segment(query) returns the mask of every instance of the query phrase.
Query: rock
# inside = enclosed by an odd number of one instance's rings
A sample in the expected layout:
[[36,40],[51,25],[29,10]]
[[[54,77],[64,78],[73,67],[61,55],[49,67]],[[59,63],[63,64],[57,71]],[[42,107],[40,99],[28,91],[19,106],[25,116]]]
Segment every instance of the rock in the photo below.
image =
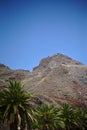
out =
[[39,104],[43,102],[48,103],[54,104],[60,106],[65,102],[71,104],[72,106],[76,106],[87,107],[87,66],[73,59],[62,54],[59,54],[59,53],[52,56],[50,56],[41,60],[39,65],[32,70],[34,71],[30,72],[25,70],[12,70],[8,67],[2,64],[0,66],[0,84],[1,88],[5,87],[6,83],[10,80],[17,80],[21,81],[23,85],[24,85],[26,90],[37,95],[40,98],[36,99],[37,104]]

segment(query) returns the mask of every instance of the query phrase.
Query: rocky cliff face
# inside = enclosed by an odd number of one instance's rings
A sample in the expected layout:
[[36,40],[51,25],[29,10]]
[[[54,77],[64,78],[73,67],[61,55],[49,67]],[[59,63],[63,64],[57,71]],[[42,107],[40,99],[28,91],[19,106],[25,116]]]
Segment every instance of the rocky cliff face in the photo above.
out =
[[87,107],[87,66],[83,65],[83,64],[72,59],[64,55],[60,54],[56,54],[56,55],[42,59],[39,65],[40,66],[35,67],[32,72],[27,71],[23,70],[12,70],[7,67],[6,66],[1,64],[0,67],[0,87],[2,88],[6,86],[6,82],[8,82],[8,80],[20,80],[24,85],[26,90],[28,91],[36,94],[42,102],[48,103],[52,103],[57,105],[60,106],[61,104],[66,102],[74,106],[76,106]]

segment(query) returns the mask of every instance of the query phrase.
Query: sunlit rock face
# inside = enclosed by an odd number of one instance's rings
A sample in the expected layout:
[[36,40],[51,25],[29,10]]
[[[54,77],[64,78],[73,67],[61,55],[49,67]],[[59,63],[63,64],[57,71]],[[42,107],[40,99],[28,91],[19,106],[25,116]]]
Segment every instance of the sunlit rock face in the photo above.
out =
[[52,56],[48,56],[48,57],[41,60],[39,65],[38,66],[34,68],[32,72],[30,72],[26,70],[12,70],[8,67],[2,64],[0,64],[0,88],[3,88],[8,85],[7,84],[9,80],[16,80],[21,81],[27,91],[34,93],[37,95],[38,95],[39,102],[42,101],[40,102],[51,103],[60,106],[65,102],[71,104],[72,106],[76,106],[87,107],[87,66],[62,54],[59,54],[59,53]]

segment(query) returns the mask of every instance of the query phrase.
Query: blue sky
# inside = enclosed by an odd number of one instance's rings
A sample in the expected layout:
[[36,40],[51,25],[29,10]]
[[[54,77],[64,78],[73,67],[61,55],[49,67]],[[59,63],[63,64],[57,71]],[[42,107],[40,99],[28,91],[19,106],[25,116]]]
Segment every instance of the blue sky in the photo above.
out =
[[2,63],[8,66],[13,69],[17,69],[21,68],[23,69],[32,70],[32,68],[38,65],[41,59],[47,57],[47,56],[51,56],[57,53],[61,53],[79,61],[87,65],[87,1],[85,0],[0,0],[0,63]]

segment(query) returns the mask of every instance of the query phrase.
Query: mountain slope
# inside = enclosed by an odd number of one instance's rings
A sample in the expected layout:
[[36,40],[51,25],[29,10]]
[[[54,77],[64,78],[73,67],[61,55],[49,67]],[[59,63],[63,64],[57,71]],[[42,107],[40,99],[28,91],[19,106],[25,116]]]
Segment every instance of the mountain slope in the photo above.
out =
[[[39,65],[40,66],[35,67],[32,72],[27,71],[23,70],[16,70],[14,71],[5,66],[3,66],[4,70],[2,69],[1,69],[2,67],[0,66],[0,77],[0,86],[7,81],[11,79],[16,80],[21,80],[24,85],[26,90],[28,91],[36,94],[42,102],[49,103],[47,102],[53,103],[60,106],[62,103],[67,102],[74,106],[78,106],[87,107],[87,66],[83,65],[83,64],[68,57],[64,55],[60,54],[56,54],[56,55],[42,59]],[[2,83],[1,82],[2,80],[4,82]],[[6,69],[8,70],[5,71],[5,68]],[[3,75],[4,73],[4,77]]]

